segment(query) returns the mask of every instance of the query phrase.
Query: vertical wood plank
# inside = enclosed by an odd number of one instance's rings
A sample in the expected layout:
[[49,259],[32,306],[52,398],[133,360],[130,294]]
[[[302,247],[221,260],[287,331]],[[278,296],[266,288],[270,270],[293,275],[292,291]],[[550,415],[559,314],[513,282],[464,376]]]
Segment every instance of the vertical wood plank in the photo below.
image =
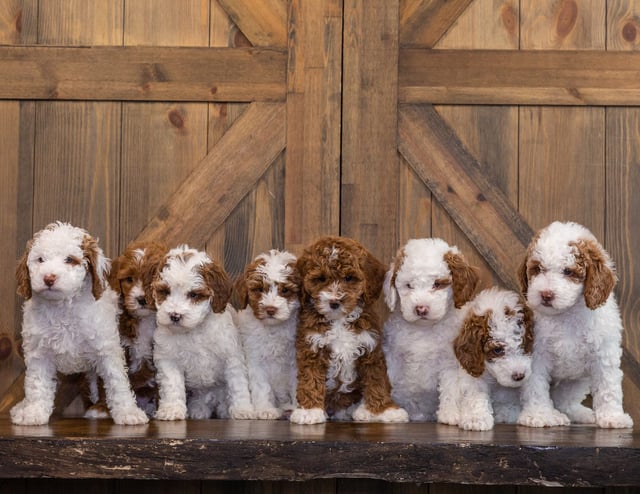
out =
[[34,44],[36,40],[38,0],[0,0],[0,44]]
[[340,233],[340,138],[342,58],[342,0],[326,0],[311,2],[292,0],[289,6],[289,49],[287,103],[287,145],[285,171],[285,246],[298,254],[302,247],[319,235]]
[[631,0],[607,0],[607,50],[636,50],[640,49],[640,5],[637,1]]
[[391,259],[397,248],[397,226],[399,167],[396,139],[397,117],[398,0],[347,0],[344,9],[344,45],[342,175],[341,202],[341,234],[358,239],[382,260]]
[[41,0],[39,4],[38,27],[38,43],[47,45],[122,45],[123,8],[121,0],[110,1],[98,0]]

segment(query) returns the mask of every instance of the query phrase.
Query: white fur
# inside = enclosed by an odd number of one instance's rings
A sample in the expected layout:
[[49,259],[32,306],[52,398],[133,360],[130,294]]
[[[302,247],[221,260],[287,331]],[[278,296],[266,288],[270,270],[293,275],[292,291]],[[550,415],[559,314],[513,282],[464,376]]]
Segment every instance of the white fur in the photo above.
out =
[[278,293],[278,283],[285,282],[291,273],[291,268],[287,265],[295,262],[295,256],[287,252],[273,250],[257,257],[266,263],[258,268],[268,289],[261,294],[261,306],[272,308],[275,312],[270,317],[258,318],[250,305],[237,313],[237,325],[239,329],[246,358],[251,396],[257,419],[276,419],[281,417],[284,411],[296,409],[296,389],[297,379],[295,337],[298,318],[299,298],[295,297],[287,299]]
[[[452,285],[442,288],[433,288],[436,280],[451,278],[451,272],[443,256],[448,252],[458,253],[456,248],[439,239],[412,239],[404,247],[404,259],[396,275],[395,282],[391,283],[394,265],[388,270],[384,285],[385,301],[392,312],[385,323],[383,346],[392,388],[392,397],[399,406],[407,410],[412,421],[431,421],[437,419],[446,423],[457,422],[457,410],[455,406],[455,397],[451,393],[457,374],[457,365],[452,345],[462,319],[462,312],[454,307]],[[417,314],[420,307],[428,311],[423,317]]]
[[[156,298],[158,327],[154,335],[154,362],[156,366],[160,397],[156,418],[162,420],[181,420],[187,418],[206,419],[215,411],[219,418],[249,419],[254,417],[248,386],[247,372],[237,330],[233,320],[233,311],[230,306],[221,313],[213,313],[209,299],[195,302],[188,296],[192,291],[204,289],[206,283],[198,271],[202,266],[211,262],[205,253],[182,246],[169,251],[166,265],[159,274],[158,279],[168,284],[171,293],[162,302]],[[184,263],[181,256],[186,253],[190,256]],[[179,320],[174,322],[171,317],[179,316]],[[191,395],[187,405],[187,391]]]
[[[577,283],[563,274],[564,268],[574,266],[576,249],[569,244],[580,239],[596,243],[595,237],[584,227],[575,223],[554,222],[542,231],[530,250],[529,258],[540,261],[543,269],[541,273],[529,279],[526,297],[535,315],[536,334],[534,344],[533,375],[523,386],[523,410],[518,421],[522,425],[538,427],[582,423],[595,423],[601,427],[614,428],[633,427],[632,419],[622,409],[622,373],[620,369],[622,325],[620,314],[612,292],[604,305],[594,309],[587,308],[583,295],[585,283]],[[541,293],[545,290],[554,292],[552,306],[544,306]],[[589,391],[593,398],[593,411],[581,404]],[[607,253],[600,247],[608,267],[614,269]]]
[[[92,277],[87,270],[87,264],[82,247],[83,240],[88,236],[86,231],[65,223],[56,223],[48,226],[35,235],[26,259],[33,296],[23,304],[24,314],[22,332],[26,367],[25,376],[25,399],[11,409],[11,418],[14,424],[35,425],[47,423],[52,412],[56,387],[56,372],[68,374],[80,372],[97,373],[104,381],[107,403],[114,421],[118,424],[142,424],[148,421],[146,414],[136,406],[125,369],[124,353],[120,343],[117,325],[118,309],[117,295],[104,283],[110,262],[98,249],[97,272],[104,291],[96,301],[91,291]],[[50,283],[54,276],[55,282],[47,287],[46,278]]]

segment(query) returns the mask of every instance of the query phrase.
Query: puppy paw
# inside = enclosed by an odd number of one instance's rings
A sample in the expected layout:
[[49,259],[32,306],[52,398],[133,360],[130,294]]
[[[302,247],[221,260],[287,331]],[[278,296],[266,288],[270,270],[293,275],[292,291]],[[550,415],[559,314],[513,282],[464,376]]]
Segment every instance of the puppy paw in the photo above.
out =
[[48,411],[47,407],[41,405],[37,403],[28,403],[22,401],[10,410],[11,422],[17,425],[40,425],[47,424],[50,416],[50,411]]
[[457,411],[451,410],[439,410],[437,413],[437,422],[444,424],[451,425],[458,425],[460,419],[459,418]]
[[518,418],[518,424],[533,427],[548,427],[570,425],[570,420],[566,415],[554,409],[550,410],[542,411],[523,411]]
[[155,415],[155,418],[159,420],[185,420],[187,417],[187,409],[185,404],[181,403],[160,403]]
[[326,422],[327,417],[323,409],[319,408],[306,409],[300,408],[296,408],[292,413],[290,417],[290,422],[298,424],[317,424]]
[[240,420],[245,420],[254,419],[256,416],[255,412],[252,408],[246,407],[229,407],[229,415],[231,419]]
[[111,415],[115,424],[122,425],[137,425],[144,424],[148,423],[149,419],[144,411],[137,407],[130,408],[119,410],[112,410]]
[[618,413],[597,414],[597,418],[596,422],[599,427],[604,428],[633,428],[633,420],[628,414],[620,412],[616,412]]
[[197,405],[190,404],[188,408],[188,416],[189,418],[198,420],[207,419],[211,418],[212,414],[212,409],[202,404]]
[[387,423],[400,422],[409,422],[409,415],[403,408],[395,407],[391,407],[378,414],[375,414],[368,410],[363,403],[355,409],[352,415],[354,421],[365,422],[383,422]]
[[255,412],[255,418],[263,420],[275,420],[279,419],[282,415],[282,411],[280,409],[272,407],[273,408],[267,408],[257,409]]
[[492,415],[488,414],[487,415],[463,417],[461,417],[459,425],[460,428],[466,430],[480,431],[484,431],[491,430],[494,426],[494,419]]
[[93,405],[86,410],[84,417],[90,419],[102,419],[109,418],[110,416],[108,409],[102,406],[97,405]]

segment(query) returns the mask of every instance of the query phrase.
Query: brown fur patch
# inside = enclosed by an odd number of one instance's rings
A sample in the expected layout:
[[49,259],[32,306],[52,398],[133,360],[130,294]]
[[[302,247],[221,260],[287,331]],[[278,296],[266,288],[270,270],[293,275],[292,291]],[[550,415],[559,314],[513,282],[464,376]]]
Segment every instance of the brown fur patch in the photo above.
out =
[[474,266],[469,265],[463,255],[449,251],[445,254],[444,259],[448,266],[452,274],[453,282],[453,290],[454,304],[456,308],[460,308],[471,299],[475,291],[479,281],[479,270]]

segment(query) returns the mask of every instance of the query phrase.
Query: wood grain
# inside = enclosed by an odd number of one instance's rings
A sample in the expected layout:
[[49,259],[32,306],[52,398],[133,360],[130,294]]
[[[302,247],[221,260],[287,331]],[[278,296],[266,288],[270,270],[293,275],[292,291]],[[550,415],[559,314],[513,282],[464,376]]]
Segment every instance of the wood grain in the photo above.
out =
[[640,50],[640,5],[636,2],[632,0],[608,0],[606,4],[607,6],[607,50]]
[[220,4],[249,41],[255,46],[287,47],[287,2],[283,0],[217,0]]
[[435,46],[445,33],[474,0],[401,0],[399,4],[399,41],[401,45],[417,45],[428,48]]

